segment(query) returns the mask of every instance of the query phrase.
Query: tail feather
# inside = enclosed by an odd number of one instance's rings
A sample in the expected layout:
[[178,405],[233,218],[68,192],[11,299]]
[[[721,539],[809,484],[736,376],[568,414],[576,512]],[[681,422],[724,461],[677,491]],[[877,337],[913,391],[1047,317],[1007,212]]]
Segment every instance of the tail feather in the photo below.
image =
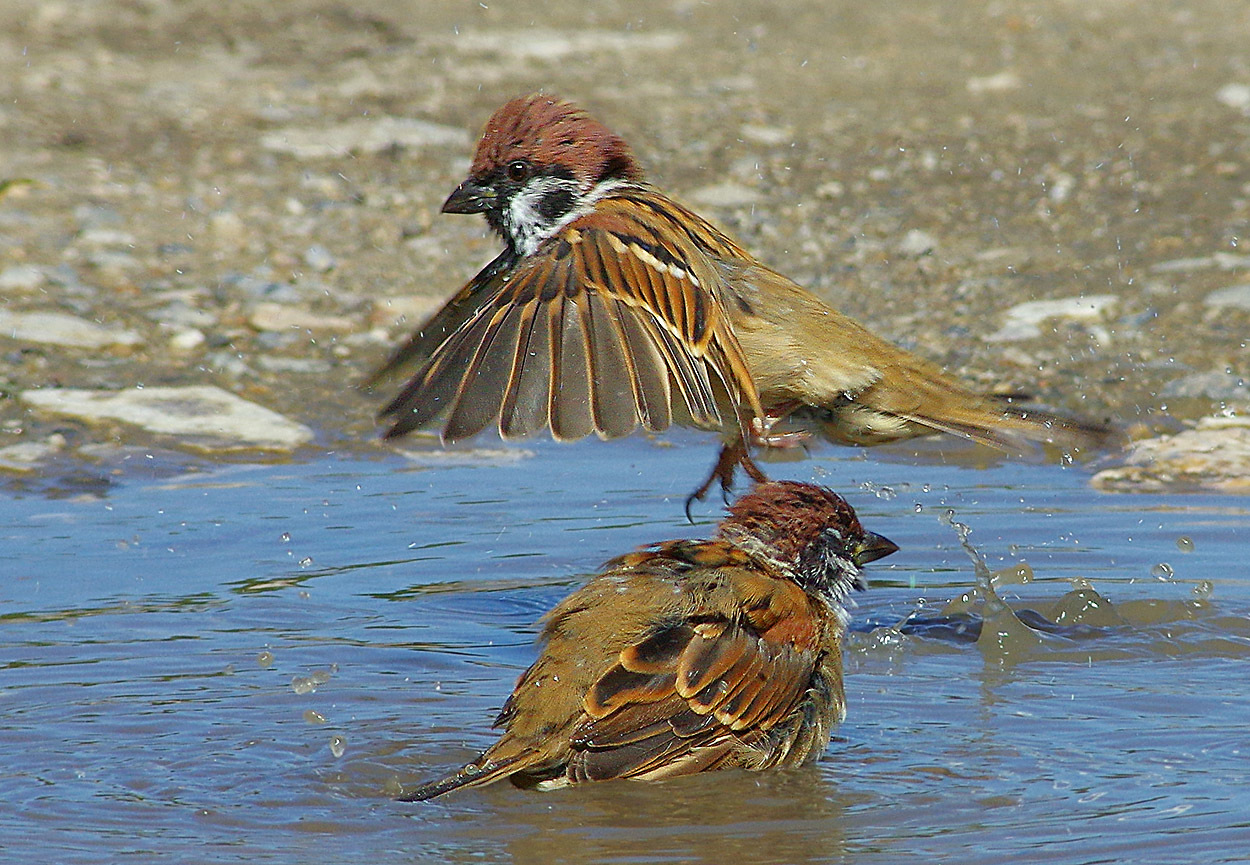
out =
[[900,414],[907,421],[935,430],[962,437],[1008,452],[1026,451],[1029,442],[1051,444],[1068,450],[1087,451],[1102,450],[1115,447],[1121,436],[1115,428],[1108,425],[1043,410],[1004,404],[995,399],[996,404],[954,411],[940,417],[928,413]]
[[527,758],[533,757],[533,752],[527,751],[498,761],[489,760],[467,764],[450,776],[425,783],[401,794],[397,799],[405,802],[426,801],[458,789],[484,786],[501,780],[527,767]]

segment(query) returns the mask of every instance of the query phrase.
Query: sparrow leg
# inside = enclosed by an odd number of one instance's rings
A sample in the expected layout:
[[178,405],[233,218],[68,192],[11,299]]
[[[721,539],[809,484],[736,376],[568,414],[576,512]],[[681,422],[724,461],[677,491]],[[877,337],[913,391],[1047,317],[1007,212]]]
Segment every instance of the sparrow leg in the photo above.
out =
[[704,500],[714,481],[719,480],[722,493],[727,505],[729,500],[729,492],[732,488],[736,469],[740,465],[746,474],[757,483],[767,482],[768,478],[751,458],[744,438],[739,436],[732,442],[723,445],[713,469],[705,481],[686,499],[685,510],[688,521],[693,522],[691,508],[694,502]]
[[779,412],[771,412],[763,418],[757,417],[751,419],[751,442],[758,447],[779,448],[790,448],[803,446],[811,437],[811,433],[805,430],[800,430],[782,433],[772,433],[773,426],[778,422],[789,416],[792,411],[797,408],[799,404],[795,403],[790,405],[783,406]]

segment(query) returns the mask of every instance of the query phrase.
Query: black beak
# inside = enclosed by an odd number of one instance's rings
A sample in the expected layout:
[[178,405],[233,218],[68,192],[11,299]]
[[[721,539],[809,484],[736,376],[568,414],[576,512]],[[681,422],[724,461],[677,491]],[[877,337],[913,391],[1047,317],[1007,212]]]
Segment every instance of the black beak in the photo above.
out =
[[490,209],[494,204],[496,197],[494,190],[489,187],[478,184],[471,179],[467,179],[454,190],[441,207],[442,213],[471,214],[482,213]]
[[887,538],[872,532],[865,531],[862,539],[853,552],[853,560],[857,566],[862,566],[868,563],[885,557],[899,550],[898,546]]

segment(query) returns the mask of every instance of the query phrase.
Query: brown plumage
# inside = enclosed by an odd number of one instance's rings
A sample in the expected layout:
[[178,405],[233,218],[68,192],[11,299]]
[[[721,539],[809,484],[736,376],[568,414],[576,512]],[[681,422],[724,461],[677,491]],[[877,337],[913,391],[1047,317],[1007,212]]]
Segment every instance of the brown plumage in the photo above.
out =
[[940,431],[1014,451],[1028,441],[1051,441],[1069,449],[1099,446],[1107,431],[1098,425],[1015,407],[969,390],[934,365],[879,338],[755,258],[719,229],[648,184],[625,142],[576,106],[539,93],[509,101],[489,119],[467,179],[447,199],[444,212],[483,213],[508,246],[389,359],[374,379],[415,364],[415,374],[381,413],[393,420],[388,438],[440,421],[445,442],[466,438],[495,423],[506,440],[549,428],[556,439],[623,436],[640,426],[655,432],[675,423],[723,431],[729,444],[717,469],[724,484],[738,461],[760,480],[745,443],[779,444],[778,425],[814,430],[837,443],[869,445]]
[[815,760],[827,746],[830,728],[846,715],[840,655],[847,617],[841,601],[851,589],[863,589],[859,566],[896,551],[894,543],[863,529],[850,505],[829,490],[800,482],[764,483],[733,505],[712,541],[670,540],[612,560],[592,581],[559,604],[545,619],[540,657],[521,677],[494,724],[505,731],[497,743],[452,776],[419,786],[401,798],[422,801],[461,787],[480,786],[508,778],[518,785],[551,789],[581,782],[622,778],[652,780],[725,768],[763,769]]

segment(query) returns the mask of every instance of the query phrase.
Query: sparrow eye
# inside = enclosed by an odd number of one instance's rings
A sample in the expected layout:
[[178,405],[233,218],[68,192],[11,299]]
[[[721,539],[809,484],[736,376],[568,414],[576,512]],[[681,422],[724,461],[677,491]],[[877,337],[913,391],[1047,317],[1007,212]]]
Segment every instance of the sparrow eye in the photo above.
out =
[[528,164],[522,160],[515,160],[508,164],[506,171],[508,179],[514,182],[521,182],[528,176],[529,170]]

